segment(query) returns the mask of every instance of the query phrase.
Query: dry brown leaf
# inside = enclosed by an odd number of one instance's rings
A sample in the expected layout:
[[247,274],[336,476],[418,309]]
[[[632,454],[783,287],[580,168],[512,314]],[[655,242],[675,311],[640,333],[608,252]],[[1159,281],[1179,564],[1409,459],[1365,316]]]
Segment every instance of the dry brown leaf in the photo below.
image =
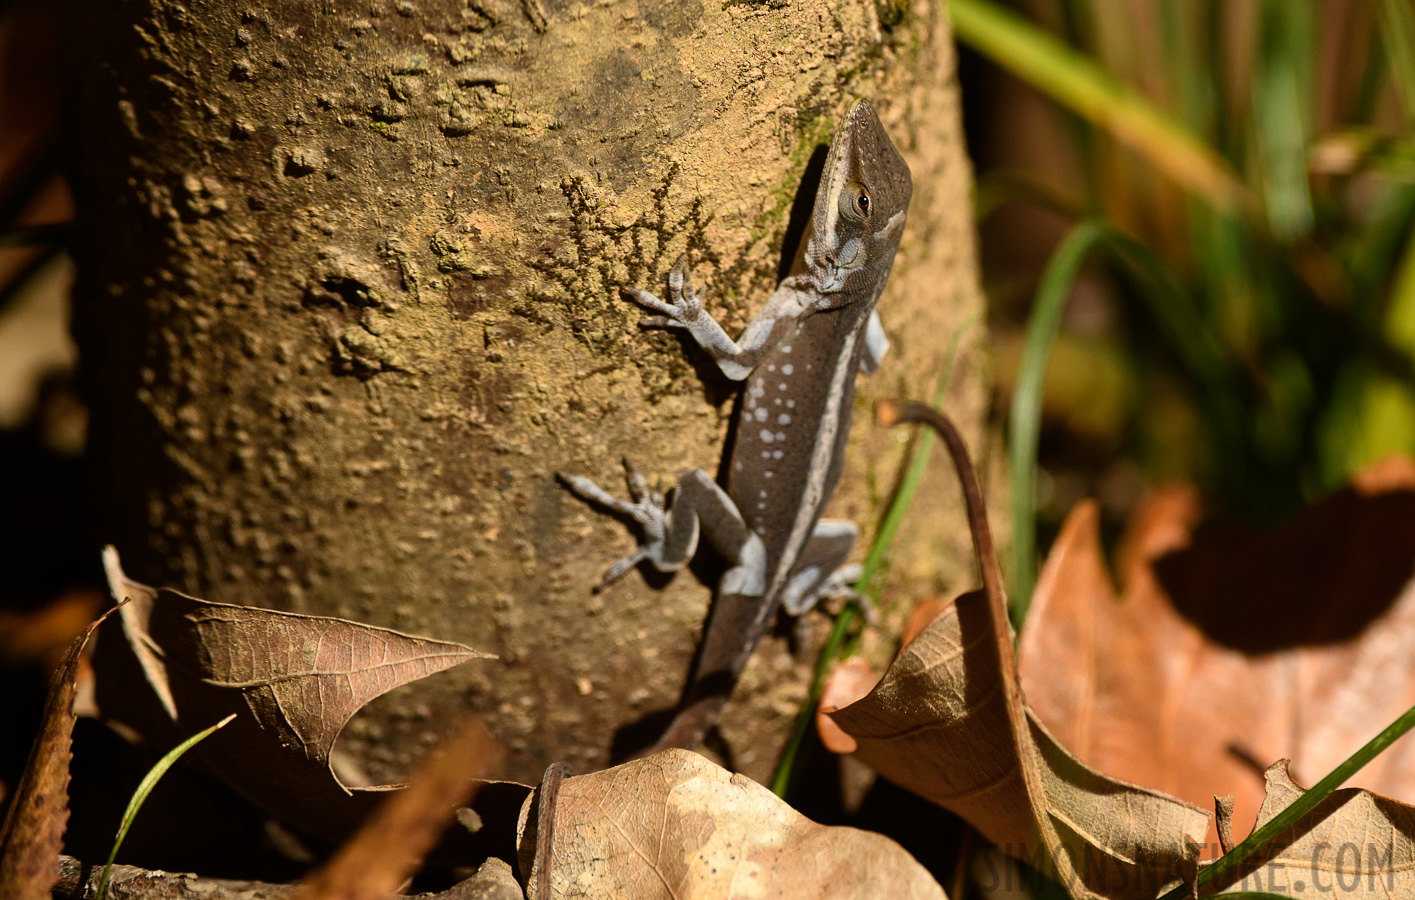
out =
[[[550,880],[552,895],[558,898],[619,898],[623,900],[772,897],[777,898],[928,898],[947,900],[943,891],[922,866],[899,845],[882,835],[845,827],[827,827],[806,819],[760,784],[719,767],[690,751],[670,750],[614,768],[564,780],[558,791]],[[523,811],[520,841],[523,879],[533,884],[530,861],[535,855],[535,831],[527,828],[530,800]]]
[[1077,897],[1153,898],[1165,884],[1182,877],[1191,881],[1210,816],[1206,812],[1160,793],[1122,783],[1091,770],[1061,747],[1025,707],[1025,729],[1020,735],[1013,731],[1007,706],[1012,695],[1004,688],[987,596],[976,591],[962,596],[901,653],[878,687],[865,699],[833,714],[837,723],[860,744],[856,756],[890,779],[961,816],[1007,853],[1044,868]]
[[911,404],[902,411],[910,420],[924,419],[935,426],[959,470],[985,590],[962,595],[904,649],[870,696],[832,714],[838,724],[860,744],[856,756],[890,779],[961,816],[1005,852],[1045,869],[1076,897],[1151,900],[1166,883],[1182,878],[1191,884],[1211,814],[1163,794],[1111,779],[1085,766],[1056,742],[1022,701],[1004,596],[980,491],[960,436],[948,421],[929,409]]
[[[1329,897],[1404,900],[1415,896],[1415,808],[1361,789],[1338,789],[1211,888],[1225,892],[1264,891],[1299,898]],[[1290,775],[1287,759],[1278,761],[1265,772],[1266,795],[1254,828],[1264,825],[1306,792]]]
[[[194,750],[194,755],[240,793],[275,816],[310,831],[335,838],[347,834],[391,786],[347,788],[329,768],[330,751],[341,729],[359,708],[390,689],[485,654],[460,644],[426,639],[344,620],[207,602],[172,591],[153,589],[126,578],[114,550],[106,549],[105,564],[114,597],[131,597],[120,614],[122,634],[107,634],[95,653],[98,704],[104,716],[127,724],[149,741],[162,744],[226,714],[237,713],[236,722]],[[525,797],[526,787],[493,786],[478,797],[500,808]]]
[[834,666],[824,682],[815,718],[818,734],[823,746],[831,752],[843,755],[853,753],[857,748],[856,742],[837,725],[829,714],[866,696],[880,680],[880,676],[864,657],[855,656],[846,659]]
[[459,733],[435,750],[405,790],[390,794],[350,840],[344,843],[331,859],[305,880],[296,900],[383,900],[393,894],[417,869],[459,807],[467,803],[500,762],[502,748],[478,720],[470,720]]
[[[1180,488],[1157,491],[1134,516],[1118,557],[1124,600],[1118,600],[1102,557],[1095,504],[1080,504],[1067,520],[1043,569],[1020,648],[1022,685],[1033,708],[1061,742],[1089,765],[1114,776],[1155,788],[1195,803],[1208,803],[1215,794],[1235,794],[1235,822],[1251,823],[1264,797],[1263,767],[1276,758],[1290,758],[1299,775],[1318,779],[1415,703],[1415,679],[1410,648],[1415,637],[1415,475],[1407,463],[1389,463],[1363,476],[1359,488],[1338,493],[1274,533],[1255,533],[1223,525],[1199,526],[1201,510],[1195,493]],[[1415,799],[1415,738],[1406,735],[1362,771],[1362,784],[1383,794]],[[1218,843],[1211,835],[1208,855],[1217,855]]]
[[68,787],[77,675],[85,644],[103,619],[91,624],[70,646],[53,675],[39,733],[36,737],[27,764],[0,830],[0,896],[9,900],[46,900],[57,877],[57,864],[69,815],[67,791]]

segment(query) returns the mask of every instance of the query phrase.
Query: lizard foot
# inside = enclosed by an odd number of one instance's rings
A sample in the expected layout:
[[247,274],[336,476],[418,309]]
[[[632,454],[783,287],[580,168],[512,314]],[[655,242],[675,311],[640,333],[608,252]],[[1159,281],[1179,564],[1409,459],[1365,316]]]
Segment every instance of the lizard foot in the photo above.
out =
[[621,288],[624,297],[659,315],[640,319],[640,326],[648,328],[692,328],[702,313],[702,297],[694,286],[688,269],[686,255],[681,255],[669,274],[669,300],[665,302],[649,292],[634,288]]
[[626,457],[623,462],[630,501],[619,500],[588,479],[580,476],[557,473],[557,479],[579,497],[589,502],[606,508],[631,519],[638,525],[642,536],[642,542],[635,551],[612,565],[593,588],[596,593],[605,589],[645,559],[653,560],[664,544],[665,528],[665,500],[661,491],[650,491],[641,472]]
[[853,585],[858,582],[864,570],[863,565],[856,563],[839,567],[820,588],[819,597],[823,599],[842,601],[857,607],[869,627],[874,628],[879,624],[877,612],[867,595],[856,590]]
[[813,608],[822,600],[832,600],[857,605],[869,626],[877,626],[877,617],[868,597],[853,588],[863,572],[863,566],[856,562],[838,567],[826,578],[809,583],[803,591],[801,582],[788,586],[783,605],[788,614],[800,617]]

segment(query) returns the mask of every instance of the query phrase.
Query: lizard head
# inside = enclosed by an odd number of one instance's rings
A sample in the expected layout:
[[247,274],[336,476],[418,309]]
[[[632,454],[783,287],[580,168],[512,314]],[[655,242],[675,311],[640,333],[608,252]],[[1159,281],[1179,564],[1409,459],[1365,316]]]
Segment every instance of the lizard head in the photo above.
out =
[[835,131],[813,210],[811,233],[806,251],[806,262],[819,278],[820,292],[830,294],[842,293],[856,281],[883,283],[897,249],[912,191],[910,170],[884,130],[869,102],[862,100],[856,103]]

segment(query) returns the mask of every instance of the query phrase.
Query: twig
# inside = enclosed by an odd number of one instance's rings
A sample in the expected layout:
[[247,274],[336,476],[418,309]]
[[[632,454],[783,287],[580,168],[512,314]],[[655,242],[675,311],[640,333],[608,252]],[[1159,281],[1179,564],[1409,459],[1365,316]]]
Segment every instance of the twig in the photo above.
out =
[[571,769],[564,763],[559,762],[549,765],[543,776],[537,798],[538,808],[535,867],[536,873],[536,889],[535,900],[547,900],[550,896],[550,871],[553,846],[555,813],[560,789],[565,778],[571,774]]

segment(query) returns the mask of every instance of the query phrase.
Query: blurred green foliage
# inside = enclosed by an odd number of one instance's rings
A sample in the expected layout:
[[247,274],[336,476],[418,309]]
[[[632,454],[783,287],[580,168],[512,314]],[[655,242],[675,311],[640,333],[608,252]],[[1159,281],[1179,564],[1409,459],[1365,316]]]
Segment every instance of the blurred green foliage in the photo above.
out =
[[[1115,448],[1153,476],[1196,480],[1223,508],[1260,521],[1275,521],[1346,481],[1355,470],[1393,452],[1415,452],[1415,11],[1408,0],[1039,0],[1027,6],[1031,19],[986,0],[950,0],[957,39],[1022,80],[1065,112],[1054,134],[1075,178],[1058,185],[1055,173],[991,169],[978,180],[980,216],[1017,199],[1061,212],[1086,239],[1088,259],[1118,299],[1125,326],[1097,357],[1114,370],[1117,355],[1131,371],[1114,393],[1128,408]],[[1035,448],[1036,417],[1085,420],[1084,411],[1065,408],[1101,404],[1098,391],[1052,388],[1065,353],[1051,354],[1036,329],[1012,340],[1022,373],[1039,364],[1047,374],[1045,403],[1020,389],[1012,423]],[[1032,308],[1045,317],[1042,290],[1069,294],[1081,268],[1071,259],[1067,284],[1044,283]],[[1031,498],[1036,477],[1014,460],[1014,486]],[[1156,386],[1178,386],[1160,402],[1150,392]],[[1076,253],[1076,244],[1064,242],[1057,254]]]

